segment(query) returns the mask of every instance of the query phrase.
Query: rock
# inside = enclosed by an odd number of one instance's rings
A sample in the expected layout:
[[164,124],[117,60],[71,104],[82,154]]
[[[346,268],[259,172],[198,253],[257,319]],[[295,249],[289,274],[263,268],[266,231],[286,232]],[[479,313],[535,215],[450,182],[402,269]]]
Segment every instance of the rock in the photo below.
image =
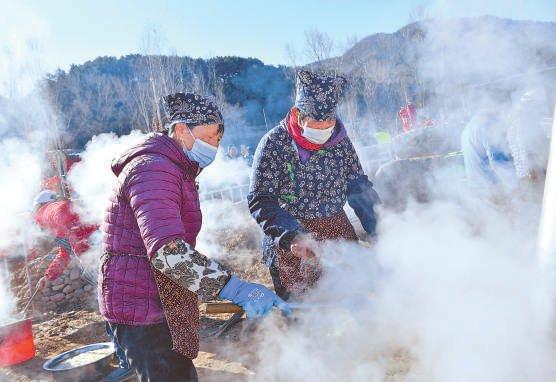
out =
[[61,285],[65,282],[64,281],[62,277],[60,277],[58,278],[52,282],[53,287],[54,286]]
[[50,297],[50,301],[55,303],[58,302],[59,302],[65,299],[65,294],[63,293],[59,293],[55,295]]
[[78,268],[74,268],[71,272],[69,276],[69,279],[73,281],[79,279],[81,274],[80,270]]
[[83,282],[80,280],[75,280],[70,284],[73,289],[74,290],[75,290],[79,289],[83,287]]
[[88,284],[86,285],[85,285],[83,289],[84,289],[85,292],[89,292],[93,290],[93,286]]
[[72,286],[71,285],[67,285],[63,288],[62,292],[65,294],[67,294],[73,291],[74,290]]
[[65,285],[64,284],[60,284],[58,285],[54,285],[52,288],[52,290],[56,292],[61,290],[65,288]]
[[45,306],[47,309],[52,310],[56,309],[56,304],[54,302],[50,302],[45,305]]
[[85,291],[81,288],[76,290],[72,293],[77,297],[81,296],[84,292]]

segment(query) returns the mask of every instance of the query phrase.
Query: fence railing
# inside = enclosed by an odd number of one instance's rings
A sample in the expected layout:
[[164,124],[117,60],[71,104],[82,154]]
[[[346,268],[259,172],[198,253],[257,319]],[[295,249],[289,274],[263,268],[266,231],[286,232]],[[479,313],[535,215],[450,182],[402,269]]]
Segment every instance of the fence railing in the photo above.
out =
[[249,184],[247,184],[230,186],[219,189],[206,191],[201,191],[199,197],[201,202],[205,201],[209,201],[222,200],[230,201],[235,204],[241,203],[246,201],[247,196],[249,188]]

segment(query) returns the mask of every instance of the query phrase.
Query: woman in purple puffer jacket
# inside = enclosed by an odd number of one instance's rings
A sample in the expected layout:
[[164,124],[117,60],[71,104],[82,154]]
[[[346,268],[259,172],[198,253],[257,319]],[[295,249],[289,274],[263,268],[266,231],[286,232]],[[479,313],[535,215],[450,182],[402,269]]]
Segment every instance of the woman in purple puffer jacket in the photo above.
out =
[[271,291],[261,285],[245,282],[232,275],[219,264],[194,250],[202,219],[195,179],[201,169],[212,163],[225,128],[221,114],[213,100],[193,93],[177,93],[162,98],[168,119],[167,132],[152,134],[112,163],[112,169],[118,180],[106,212],[103,227],[103,254],[100,269],[98,295],[101,312],[114,332],[116,341],[124,350],[131,367],[135,369],[140,381],[196,381],[197,377],[192,361],[197,356],[199,345],[199,314],[197,300],[227,299],[242,306],[250,317],[265,315],[274,305],[287,314],[289,307]]

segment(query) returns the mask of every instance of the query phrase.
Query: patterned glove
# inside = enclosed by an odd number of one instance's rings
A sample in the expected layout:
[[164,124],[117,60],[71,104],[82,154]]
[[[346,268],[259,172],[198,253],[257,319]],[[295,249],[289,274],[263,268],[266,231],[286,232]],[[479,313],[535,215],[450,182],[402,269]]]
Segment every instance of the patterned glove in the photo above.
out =
[[246,313],[249,319],[267,315],[273,306],[281,310],[283,314],[287,316],[291,314],[291,309],[286,303],[273,292],[260,284],[245,282],[234,276],[231,276],[228,282],[219,293],[219,298],[230,300],[235,304],[241,306]]

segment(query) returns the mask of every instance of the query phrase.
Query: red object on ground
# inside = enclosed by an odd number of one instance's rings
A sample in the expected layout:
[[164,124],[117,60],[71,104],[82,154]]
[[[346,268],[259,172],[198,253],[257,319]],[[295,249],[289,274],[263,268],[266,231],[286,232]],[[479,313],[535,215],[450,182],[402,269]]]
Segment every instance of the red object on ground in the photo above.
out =
[[417,114],[415,105],[411,103],[401,108],[398,114],[402,122],[402,128],[404,132],[408,132],[413,129],[414,125],[416,121]]
[[32,329],[32,321],[29,319],[8,324],[0,327],[0,367],[4,367],[18,364],[34,358],[35,354],[35,347]]

